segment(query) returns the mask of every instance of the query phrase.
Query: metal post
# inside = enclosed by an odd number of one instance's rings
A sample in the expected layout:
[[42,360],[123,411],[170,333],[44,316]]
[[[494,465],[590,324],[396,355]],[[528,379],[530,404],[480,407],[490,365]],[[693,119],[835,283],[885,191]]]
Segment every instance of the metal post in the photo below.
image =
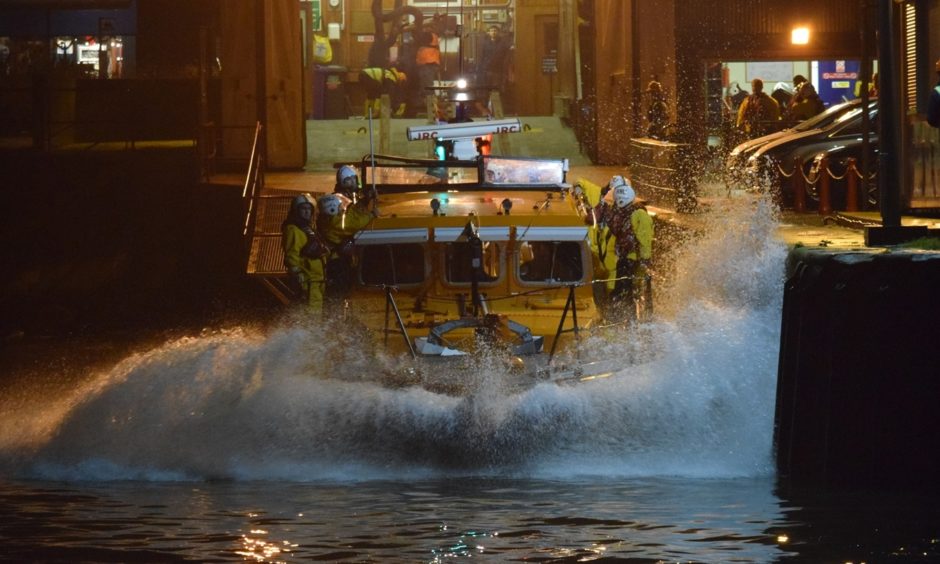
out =
[[832,178],[829,169],[829,158],[823,157],[819,164],[819,177],[818,175],[819,189],[818,191],[819,197],[818,214],[826,216],[832,214],[831,197],[831,184]]
[[900,168],[901,131],[907,117],[901,112],[901,82],[897,33],[897,16],[900,5],[893,0],[878,0],[880,24],[878,34],[879,58],[879,129],[880,133],[879,148],[878,187],[882,227],[868,227],[865,232],[866,245],[893,245],[928,235],[929,229],[925,226],[901,227],[900,183],[905,181]]
[[805,179],[802,172],[800,159],[798,157],[794,159],[794,169],[791,178],[791,188],[793,193],[794,211],[798,213],[804,213],[806,206],[806,200]]
[[858,204],[859,200],[858,193],[858,173],[856,165],[856,160],[853,158],[848,158],[845,175],[846,183],[846,211],[854,212],[859,210]]
[[879,105],[881,116],[879,120],[879,165],[878,172],[879,200],[883,226],[887,228],[900,228],[900,200],[898,154],[900,147],[899,127],[902,117],[899,110],[900,90],[899,69],[895,36],[896,6],[894,0],[878,0],[880,25],[878,30],[879,64]]
[[[860,16],[861,34],[861,67],[860,78],[863,87],[861,92],[862,108],[868,108],[870,100],[869,91],[872,81],[870,46],[871,38],[871,0],[863,0],[861,4]],[[871,127],[869,111],[864,111],[862,115],[862,145],[861,164],[862,178],[870,178],[870,133]],[[867,206],[864,200],[862,206]]]

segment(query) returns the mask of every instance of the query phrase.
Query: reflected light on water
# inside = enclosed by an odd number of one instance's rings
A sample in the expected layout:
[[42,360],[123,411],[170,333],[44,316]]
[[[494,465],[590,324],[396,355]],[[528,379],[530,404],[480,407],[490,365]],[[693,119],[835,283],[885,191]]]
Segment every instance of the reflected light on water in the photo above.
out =
[[[277,545],[262,538],[254,538],[243,534],[240,538],[241,544],[240,549],[235,551],[236,555],[258,562],[265,562],[272,561],[283,553],[291,553],[291,549],[299,546],[288,541],[282,541],[282,546]],[[250,535],[267,535],[268,531],[260,529],[254,529],[250,531]]]

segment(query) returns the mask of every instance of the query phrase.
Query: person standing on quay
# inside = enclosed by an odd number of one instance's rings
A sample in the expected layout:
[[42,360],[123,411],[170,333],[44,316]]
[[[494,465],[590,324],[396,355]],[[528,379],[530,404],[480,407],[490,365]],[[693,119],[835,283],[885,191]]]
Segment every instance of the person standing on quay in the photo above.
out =
[[940,58],[935,63],[935,69],[938,79],[938,83],[931,92],[928,103],[927,114],[927,120],[930,125],[936,128],[940,128]]

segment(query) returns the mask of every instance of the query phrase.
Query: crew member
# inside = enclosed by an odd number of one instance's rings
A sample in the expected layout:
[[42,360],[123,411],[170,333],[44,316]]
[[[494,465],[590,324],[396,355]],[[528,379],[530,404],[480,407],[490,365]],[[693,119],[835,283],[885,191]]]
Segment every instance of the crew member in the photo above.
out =
[[647,112],[647,121],[648,123],[647,136],[654,139],[665,139],[669,119],[667,106],[662,86],[660,82],[654,80],[649,82],[646,92],[650,95],[650,101]]
[[358,173],[354,167],[347,165],[343,165],[337,170],[336,177],[336,183],[334,189],[334,193],[342,195],[352,201],[356,201],[359,195],[359,188]]
[[[626,312],[631,319],[636,319],[636,301],[642,291],[648,275],[652,252],[653,224],[650,216],[643,205],[636,200],[636,194],[629,182],[622,176],[614,175],[606,188],[605,195],[595,208],[594,216],[599,223],[606,225],[615,239],[615,251],[617,255],[616,272],[617,279],[613,290],[610,295],[610,300],[615,304],[626,308]],[[588,221],[593,223],[593,219],[589,217]]]
[[366,97],[363,116],[368,118],[370,106],[374,117],[379,117],[380,99],[383,94],[389,95],[395,117],[403,117],[406,107],[406,86],[407,78],[405,73],[395,68],[370,67],[362,69],[359,75],[359,79],[366,93]]
[[295,300],[306,304],[310,310],[317,313],[321,312],[325,290],[325,258],[328,252],[320,237],[314,229],[312,223],[315,206],[313,198],[308,194],[302,194],[293,198],[288,216],[282,224],[282,245],[284,253],[284,261],[289,277],[288,283],[294,295]]
[[936,128],[940,128],[940,58],[935,63],[935,68],[938,78],[938,82],[931,92],[928,103],[927,114],[927,120],[930,125]]
[[353,243],[355,234],[368,225],[375,216],[368,210],[369,198],[354,203],[342,193],[335,193],[319,197],[318,203],[319,211],[316,222],[317,231],[321,234],[329,252],[326,264],[326,296],[329,302],[336,302],[345,298],[352,283],[353,265]]
[[780,111],[778,102],[763,92],[763,81],[756,77],[752,82],[752,93],[742,103],[738,110],[736,126],[741,129],[751,138],[762,136],[775,130],[780,117]]

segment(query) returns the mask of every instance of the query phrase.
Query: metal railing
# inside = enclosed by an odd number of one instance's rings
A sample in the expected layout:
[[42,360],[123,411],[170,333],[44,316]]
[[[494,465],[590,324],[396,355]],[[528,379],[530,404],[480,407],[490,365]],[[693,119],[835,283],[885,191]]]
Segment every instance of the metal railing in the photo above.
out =
[[242,193],[243,210],[244,214],[243,229],[243,237],[245,241],[246,253],[250,252],[251,236],[253,234],[256,220],[256,209],[258,200],[264,188],[265,159],[264,152],[264,129],[261,123],[257,122],[250,156]]

